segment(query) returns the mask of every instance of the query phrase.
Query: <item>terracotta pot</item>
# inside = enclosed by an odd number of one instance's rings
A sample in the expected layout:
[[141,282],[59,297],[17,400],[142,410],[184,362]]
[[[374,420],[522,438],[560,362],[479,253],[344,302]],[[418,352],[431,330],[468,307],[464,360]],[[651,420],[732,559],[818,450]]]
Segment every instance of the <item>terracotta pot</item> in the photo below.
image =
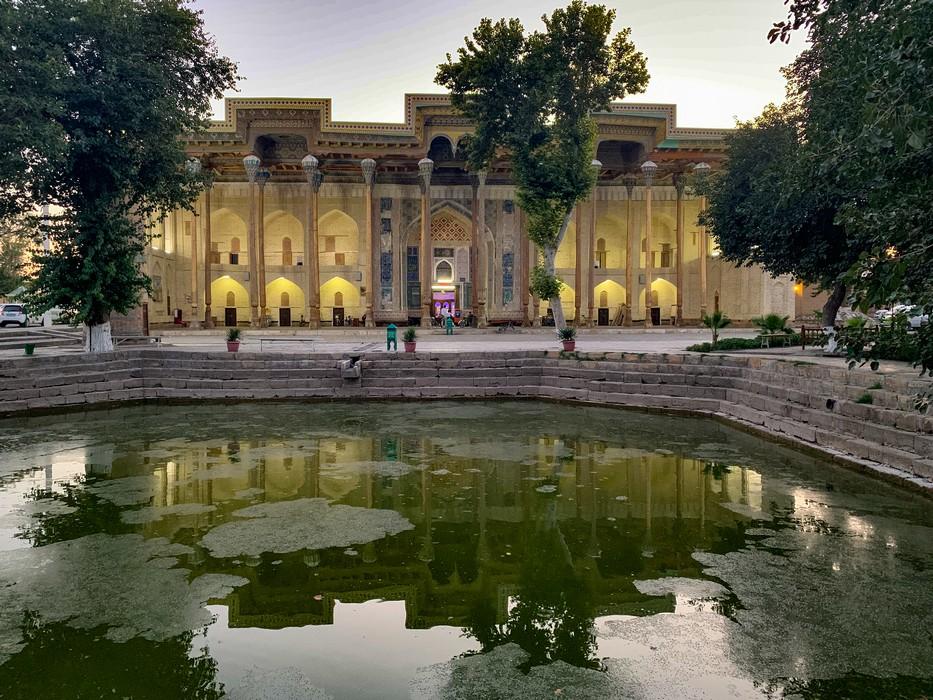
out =
[[240,341],[227,341],[226,345],[229,352],[234,352],[232,353],[238,352],[240,345]]
[[575,340],[562,340],[563,350],[566,352],[571,352],[575,350]]
[[410,353],[414,353],[416,348],[416,342],[410,342],[404,341],[405,352]]

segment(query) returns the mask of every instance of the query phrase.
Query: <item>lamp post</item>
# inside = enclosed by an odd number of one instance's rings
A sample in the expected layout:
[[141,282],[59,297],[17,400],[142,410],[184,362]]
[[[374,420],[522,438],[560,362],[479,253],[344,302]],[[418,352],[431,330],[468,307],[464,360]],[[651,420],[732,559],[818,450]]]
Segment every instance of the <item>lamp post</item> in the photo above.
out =
[[249,269],[250,321],[253,328],[259,328],[259,311],[258,264],[257,252],[258,248],[256,228],[256,183],[261,163],[260,159],[252,154],[245,157],[243,161],[249,184],[249,208],[248,253]]
[[420,271],[421,301],[421,326],[427,328],[431,327],[432,311],[433,250],[433,245],[431,233],[431,198],[430,189],[434,163],[430,158],[424,158],[418,162],[419,172],[419,183],[421,190],[421,267]]
[[645,294],[645,328],[653,326],[651,315],[651,291],[653,272],[652,247],[652,192],[651,188],[653,179],[657,171],[657,165],[651,161],[645,161],[640,168],[645,179],[646,193],[645,203],[646,223],[645,241],[646,255],[645,267],[646,271]]
[[318,194],[322,179],[318,159],[312,155],[308,154],[301,160],[302,168],[306,176],[309,187],[307,191],[306,206],[306,221],[304,241],[304,249],[306,272],[305,298],[308,311],[309,328],[315,329],[320,327],[320,293],[318,239]]
[[[199,221],[201,214],[201,195],[199,194],[194,213],[194,221],[191,232],[190,247],[191,277],[191,312],[190,327],[196,329],[200,327],[198,263],[199,259],[198,252],[198,237]],[[196,158],[189,158],[186,164],[186,170],[190,177],[196,179],[200,177],[202,168],[200,160]]]
[[[707,302],[708,292],[708,271],[707,267],[708,245],[706,227],[701,225],[698,233],[700,292],[700,319],[707,314],[708,306]],[[693,170],[697,187],[702,191],[711,168],[707,163],[702,162],[695,165]],[[701,193],[699,210],[700,216],[704,215],[707,204],[705,195]]]

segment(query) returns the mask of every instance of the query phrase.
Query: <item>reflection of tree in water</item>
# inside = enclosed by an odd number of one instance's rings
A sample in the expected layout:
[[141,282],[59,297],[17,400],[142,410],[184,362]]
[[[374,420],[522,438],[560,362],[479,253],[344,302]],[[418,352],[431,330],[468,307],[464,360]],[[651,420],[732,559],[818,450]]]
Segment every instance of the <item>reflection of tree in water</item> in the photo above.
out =
[[899,676],[881,678],[853,673],[840,678],[828,679],[776,681],[768,684],[767,691],[772,692],[780,688],[784,696],[791,696],[805,700],[877,700],[881,698],[892,700],[924,700],[933,697],[933,679],[927,679]]
[[596,644],[592,595],[586,580],[574,567],[571,555],[557,522],[555,499],[548,496],[536,520],[526,523],[523,534],[523,558],[520,571],[520,590],[512,596],[512,606],[504,624],[498,624],[496,618],[496,591],[488,590],[478,597],[470,613],[470,624],[464,632],[480,641],[483,653],[510,642],[518,644],[531,656],[523,669],[560,660],[579,667],[599,668],[600,664],[595,656]]
[[44,501],[56,502],[68,505],[76,510],[69,513],[40,513],[31,518],[29,523],[20,527],[16,537],[29,540],[35,548],[58,542],[75,539],[95,533],[120,534],[134,532],[133,528],[121,520],[119,507],[85,490],[82,481],[74,484],[64,484],[62,494],[40,489],[35,489],[27,495],[27,499],[40,503]]
[[120,644],[102,638],[103,631],[77,630],[65,624],[39,625],[34,616],[26,614],[23,625],[26,647],[0,667],[0,697],[5,699],[68,698],[100,698],[105,697],[162,700],[166,698],[182,698],[193,700],[215,700],[224,696],[222,684],[216,682],[217,662],[202,648],[197,655],[192,654],[193,633],[187,633],[164,642],[154,642],[137,638]]

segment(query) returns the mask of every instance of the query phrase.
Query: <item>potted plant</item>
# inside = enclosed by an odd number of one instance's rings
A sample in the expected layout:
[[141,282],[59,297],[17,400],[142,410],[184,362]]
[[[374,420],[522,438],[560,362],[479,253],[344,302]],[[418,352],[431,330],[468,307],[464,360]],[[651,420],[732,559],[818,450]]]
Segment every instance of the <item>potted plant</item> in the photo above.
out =
[[410,353],[415,352],[416,346],[416,329],[413,327],[408,327],[405,331],[403,337],[405,352]]
[[229,352],[238,352],[240,345],[241,329],[234,327],[227,329],[226,340],[227,348]]
[[575,328],[568,327],[558,329],[558,336],[562,343],[564,352],[571,352],[575,350],[575,342],[576,332]]

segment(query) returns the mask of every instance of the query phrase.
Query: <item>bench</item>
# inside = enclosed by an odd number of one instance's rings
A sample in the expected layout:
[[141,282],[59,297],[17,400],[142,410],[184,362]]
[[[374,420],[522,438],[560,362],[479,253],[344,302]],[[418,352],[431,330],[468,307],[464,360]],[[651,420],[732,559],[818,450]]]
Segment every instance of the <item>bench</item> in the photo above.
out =
[[301,337],[259,337],[260,347],[260,352],[262,352],[265,343],[307,343],[312,344],[308,351],[314,350],[313,349],[313,343],[316,339]]
[[123,335],[119,336],[111,336],[115,347],[126,344],[156,345],[160,345],[162,341],[161,336],[129,335]]
[[783,347],[789,347],[790,343],[791,335],[787,333],[764,333],[759,336],[761,343],[761,348],[770,348],[771,340],[783,340]]

